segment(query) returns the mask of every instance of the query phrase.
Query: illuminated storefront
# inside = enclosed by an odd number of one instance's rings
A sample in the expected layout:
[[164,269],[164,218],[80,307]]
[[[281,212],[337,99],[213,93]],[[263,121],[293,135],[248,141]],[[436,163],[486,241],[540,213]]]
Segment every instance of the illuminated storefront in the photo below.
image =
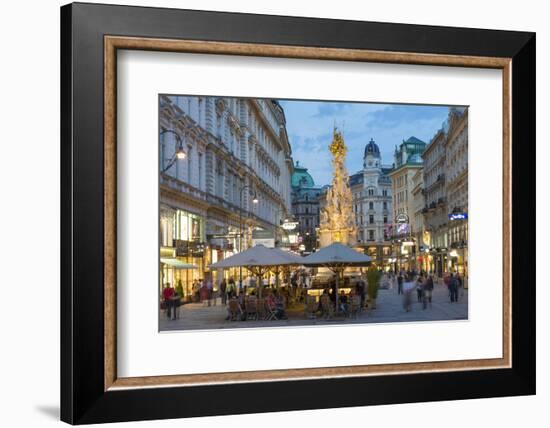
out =
[[193,301],[193,282],[204,278],[205,270],[205,220],[202,216],[186,211],[162,205],[160,216],[160,240],[161,244],[160,253],[161,258],[173,258],[196,267],[192,269],[177,269],[165,263],[161,263],[160,276],[160,283],[161,287],[168,285],[174,287],[183,293],[184,301]]
[[454,212],[449,215],[448,239],[450,244],[447,263],[449,272],[458,273],[463,279],[465,288],[468,288],[468,250],[467,246],[468,238],[468,214],[464,212]]

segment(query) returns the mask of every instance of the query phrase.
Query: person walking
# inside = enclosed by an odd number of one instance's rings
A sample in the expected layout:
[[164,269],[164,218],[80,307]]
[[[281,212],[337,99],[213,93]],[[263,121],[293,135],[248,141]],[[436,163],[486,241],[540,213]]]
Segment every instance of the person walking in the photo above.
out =
[[175,303],[175,298],[174,300],[175,293],[175,289],[171,287],[169,283],[166,283],[162,293],[163,298],[166,309],[166,312],[168,319],[175,319],[176,312]]
[[200,301],[204,307],[205,305],[206,307],[208,300],[208,288],[205,280],[201,279],[199,279],[200,289],[199,287],[200,295]]
[[193,289],[193,294],[192,301],[196,303],[201,301],[200,292],[200,284],[196,279],[194,281],[193,279],[192,291]]
[[403,294],[403,306],[406,312],[410,312],[412,309],[412,295],[414,287],[414,283],[410,277],[411,276],[407,276],[405,279],[404,283],[402,285],[402,289],[401,294]]
[[422,302],[423,298],[423,278],[420,274],[417,278],[416,284],[417,300],[418,303]]
[[449,281],[450,301],[456,303],[458,300],[458,281],[456,277],[456,276],[451,273],[450,276]]
[[366,295],[366,285],[362,278],[359,278],[361,279],[357,282],[356,289],[356,294],[360,296],[360,302],[361,308],[364,308]]
[[215,304],[215,298],[214,293],[212,280],[209,278],[208,278],[204,281],[206,282],[207,290],[208,307],[212,306],[212,301],[214,298],[214,306]]
[[225,278],[223,278],[220,284],[220,288],[221,300],[222,305],[226,305],[227,303],[227,284]]
[[429,275],[425,282],[424,281],[423,294],[423,308],[425,309],[429,306],[431,309],[432,305],[432,295],[434,287],[434,283],[432,275]]
[[457,272],[455,276],[456,276],[457,284],[457,289],[456,300],[458,303],[459,298],[463,295],[464,292],[463,287],[463,281],[458,272]]
[[403,294],[403,280],[404,280],[402,272],[399,272],[398,276],[397,277],[398,291],[398,295]]

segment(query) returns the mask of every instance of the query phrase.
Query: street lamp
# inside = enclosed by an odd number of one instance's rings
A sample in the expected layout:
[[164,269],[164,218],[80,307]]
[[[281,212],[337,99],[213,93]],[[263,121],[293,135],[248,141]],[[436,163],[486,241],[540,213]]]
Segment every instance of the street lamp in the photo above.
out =
[[[239,208],[239,252],[242,252],[243,240],[243,224],[242,220],[243,206],[243,192],[248,189],[249,191],[252,190],[250,185],[245,185],[240,189]],[[252,201],[253,204],[258,204],[259,200],[255,192],[250,194],[253,196]],[[242,287],[242,265],[239,268],[239,275],[240,281],[239,286]]]
[[[169,160],[167,165],[163,168],[161,172],[164,173],[170,169],[174,164],[177,160],[181,160],[185,159],[187,155],[183,148],[183,142],[179,134],[173,130],[168,129],[163,131],[159,134],[161,136],[167,133],[171,133],[175,135],[177,142],[177,146],[176,151],[173,157]],[[163,161],[164,163],[164,158]]]

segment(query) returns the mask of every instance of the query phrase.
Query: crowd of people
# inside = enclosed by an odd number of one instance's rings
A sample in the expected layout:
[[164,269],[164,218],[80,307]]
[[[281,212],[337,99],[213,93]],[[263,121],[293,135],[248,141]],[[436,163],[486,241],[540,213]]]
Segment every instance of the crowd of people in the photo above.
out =
[[[223,278],[216,290],[211,279],[197,279],[193,281],[192,288],[191,302],[201,303],[205,306],[216,306],[218,298],[225,307],[231,300],[235,300],[244,315],[247,296],[256,297],[260,289],[268,310],[275,313],[277,319],[285,319],[287,305],[297,303],[306,303],[307,289],[311,287],[312,281],[311,275],[306,271],[296,271],[285,278],[281,286],[275,286],[274,282],[266,278],[259,288],[255,277],[247,277],[245,282],[237,281],[232,277],[228,279]],[[381,272],[379,283],[381,288],[396,288],[398,295],[403,295],[403,307],[406,312],[412,311],[414,297],[424,310],[432,308],[432,298],[435,285],[441,282],[439,278],[430,272],[411,270]],[[361,276],[352,283],[350,279],[346,277],[340,285],[341,288],[352,289],[348,295],[341,289],[337,291],[335,278],[331,279],[322,294],[327,295],[333,310],[338,313],[349,314],[352,300],[357,296],[356,301],[360,301],[360,307],[364,309],[367,299],[367,285]],[[177,308],[181,305],[182,295],[178,287],[174,288],[167,283],[162,292],[162,306],[166,309],[167,317],[173,319],[177,318]],[[463,286],[463,279],[456,273],[451,273],[443,276],[442,282],[447,288],[450,303],[457,303],[460,298],[460,290]],[[318,302],[318,310],[322,311],[321,298]],[[228,308],[228,320],[230,316]]]
[[284,290],[268,287],[262,294],[262,299],[254,288],[249,293],[243,292],[237,295],[234,294],[228,295],[225,304],[227,304],[227,313],[226,320],[236,320],[245,321],[249,319],[258,320],[262,317],[265,319],[271,319],[282,320],[287,319],[286,309],[288,304],[288,296],[284,294]]
[[[403,307],[408,312],[412,310],[413,293],[416,291],[417,302],[421,303],[424,310],[432,307],[432,298],[434,286],[437,282],[437,278],[431,273],[423,271],[410,270],[406,271],[402,270],[396,273],[390,273],[390,280],[394,281],[397,285],[397,293],[403,296]],[[449,299],[451,303],[457,303],[459,300],[459,291],[463,284],[462,278],[456,273],[451,273],[443,277],[443,282],[447,287]]]

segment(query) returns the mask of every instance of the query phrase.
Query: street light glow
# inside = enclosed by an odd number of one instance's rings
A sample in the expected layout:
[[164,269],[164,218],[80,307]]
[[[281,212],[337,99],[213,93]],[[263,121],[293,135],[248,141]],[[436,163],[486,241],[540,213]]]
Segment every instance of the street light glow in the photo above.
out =
[[179,147],[176,152],[176,155],[177,159],[182,160],[186,158],[186,154],[182,147]]
[[257,204],[259,201],[255,193],[252,200],[252,202],[255,204]]

